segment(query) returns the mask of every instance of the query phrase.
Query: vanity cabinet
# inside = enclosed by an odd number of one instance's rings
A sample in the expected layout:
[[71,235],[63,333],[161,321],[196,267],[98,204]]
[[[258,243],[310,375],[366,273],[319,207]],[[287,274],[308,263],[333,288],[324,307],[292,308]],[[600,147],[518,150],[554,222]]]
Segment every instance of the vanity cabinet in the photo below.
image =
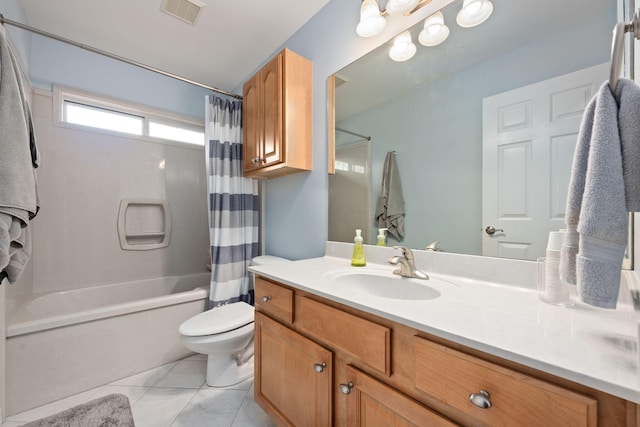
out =
[[299,172],[312,170],[312,65],[309,60],[285,48],[253,76],[243,86],[243,168],[245,176],[257,178],[269,178]]
[[640,411],[638,405],[600,391],[419,331],[409,327],[261,277],[256,275],[256,359],[255,400],[279,425],[318,426],[447,426],[451,425],[492,426],[615,426],[640,427]]

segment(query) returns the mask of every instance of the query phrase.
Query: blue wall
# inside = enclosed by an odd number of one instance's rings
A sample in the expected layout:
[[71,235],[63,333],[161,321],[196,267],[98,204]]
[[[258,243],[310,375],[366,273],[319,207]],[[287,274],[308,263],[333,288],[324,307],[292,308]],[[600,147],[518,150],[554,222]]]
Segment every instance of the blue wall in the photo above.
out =
[[31,49],[31,79],[34,86],[48,90],[52,90],[52,84],[63,85],[162,109],[168,110],[195,117],[204,118],[204,98],[210,91],[172,78],[148,71],[138,67],[81,49],[77,47],[34,34]]

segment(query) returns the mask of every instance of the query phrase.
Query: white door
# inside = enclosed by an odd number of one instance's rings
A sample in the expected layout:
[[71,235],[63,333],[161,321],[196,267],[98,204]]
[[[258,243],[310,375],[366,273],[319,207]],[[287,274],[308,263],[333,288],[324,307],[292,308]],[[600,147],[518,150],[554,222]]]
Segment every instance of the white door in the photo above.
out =
[[[483,255],[533,260],[544,255],[549,231],[564,228],[564,215],[571,168],[579,127],[584,109],[604,81],[608,80],[609,64],[605,63],[483,99],[483,227],[481,231],[483,240]],[[498,230],[494,234],[487,233],[488,226]]]
[[328,237],[330,241],[347,242],[352,242],[355,235],[355,229],[361,229],[365,244],[372,243],[375,236],[371,234],[372,219],[370,201],[371,186],[370,155],[370,141],[365,141],[335,148],[335,174],[329,176],[329,223]]

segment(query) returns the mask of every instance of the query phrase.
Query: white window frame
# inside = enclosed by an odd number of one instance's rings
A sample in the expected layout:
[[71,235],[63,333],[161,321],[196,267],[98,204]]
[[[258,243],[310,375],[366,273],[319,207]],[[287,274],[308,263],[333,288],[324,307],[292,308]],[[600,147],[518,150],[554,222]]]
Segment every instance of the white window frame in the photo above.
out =
[[[172,112],[91,93],[76,89],[62,86],[54,85],[53,94],[54,123],[58,126],[97,133],[135,139],[196,149],[204,149],[205,136],[204,120]],[[116,113],[143,118],[143,135],[138,135],[72,123],[65,121],[65,102],[80,104],[93,108],[109,110]],[[202,132],[203,136],[202,144],[197,144],[149,136],[149,127],[151,122],[178,127],[198,132]]]

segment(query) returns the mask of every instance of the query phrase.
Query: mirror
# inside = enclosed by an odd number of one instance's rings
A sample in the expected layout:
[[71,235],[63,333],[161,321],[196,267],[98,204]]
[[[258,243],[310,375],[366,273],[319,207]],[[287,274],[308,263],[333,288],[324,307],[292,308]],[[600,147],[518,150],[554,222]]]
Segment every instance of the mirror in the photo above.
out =
[[535,2],[493,1],[493,14],[479,26],[462,29],[455,20],[463,1],[457,0],[441,10],[451,34],[442,44],[430,48],[417,43],[423,21],[410,29],[418,53],[405,62],[393,62],[388,55],[391,40],[334,74],[336,171],[329,179],[329,240],[352,242],[355,228],[362,228],[366,244],[376,244],[375,208],[382,181],[382,169],[387,153],[394,152],[404,200],[404,225],[406,233],[401,241],[388,236],[388,246],[399,244],[419,250],[436,241],[439,251],[534,260],[544,255],[548,232],[563,228],[566,196],[577,132],[584,107],[604,81],[608,79],[612,29],[618,19],[618,0],[540,0]]

